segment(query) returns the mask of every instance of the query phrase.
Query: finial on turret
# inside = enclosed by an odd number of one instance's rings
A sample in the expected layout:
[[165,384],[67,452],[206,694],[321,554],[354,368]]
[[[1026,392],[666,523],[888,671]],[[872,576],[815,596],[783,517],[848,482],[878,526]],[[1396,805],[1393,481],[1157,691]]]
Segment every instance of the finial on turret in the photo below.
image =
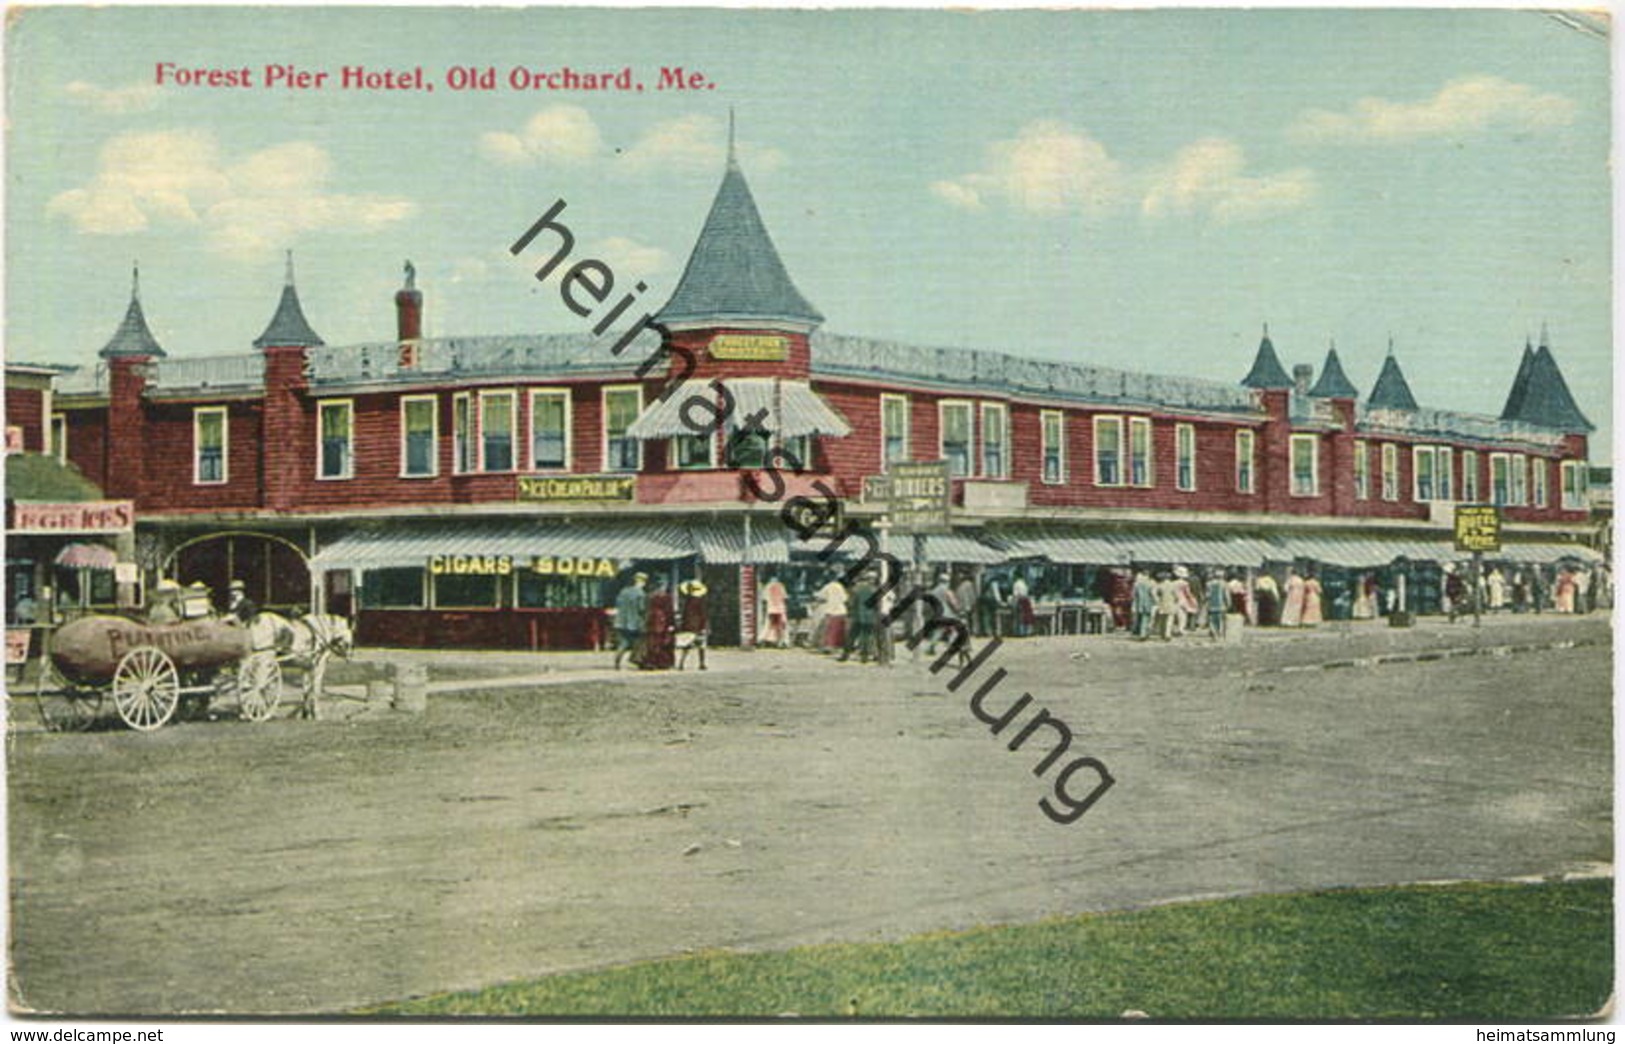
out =
[[291,249],[286,250],[285,271],[285,285],[290,286],[294,285],[293,253]]
[[415,289],[415,267],[411,261],[407,259],[404,264],[405,280],[405,288],[409,290]]
[[139,301],[140,297],[139,276],[139,261],[137,260],[132,263],[132,300]]
[[1544,348],[1550,348],[1547,322],[1543,320],[1541,326],[1539,347]]
[[730,167],[737,166],[736,146],[735,113],[733,106],[729,106],[729,113],[727,162]]

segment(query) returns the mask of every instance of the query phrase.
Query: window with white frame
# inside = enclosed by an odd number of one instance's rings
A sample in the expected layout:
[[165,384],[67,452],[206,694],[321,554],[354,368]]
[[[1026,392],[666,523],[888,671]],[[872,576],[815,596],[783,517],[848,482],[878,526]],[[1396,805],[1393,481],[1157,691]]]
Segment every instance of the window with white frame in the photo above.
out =
[[1435,477],[1436,455],[1434,447],[1419,447],[1413,447],[1413,499],[1417,502],[1429,502],[1435,499]]
[[1469,503],[1477,503],[1480,498],[1480,484],[1478,458],[1478,452],[1471,450],[1463,450],[1461,456],[1461,499]]
[[1588,484],[1589,476],[1588,462],[1575,460],[1560,463],[1560,473],[1562,505],[1564,510],[1586,510],[1589,506]]
[[228,441],[227,407],[199,407],[194,409],[194,484],[220,484],[228,481],[227,461]]
[[1180,422],[1175,428],[1176,470],[1176,488],[1182,491],[1194,491],[1196,487],[1195,459],[1196,455],[1196,434],[1194,425]]
[[1123,448],[1123,418],[1111,416],[1096,416],[1093,420],[1094,448],[1094,481],[1097,486],[1115,486],[1123,484],[1122,466]]
[[1357,440],[1353,442],[1353,465],[1354,495],[1357,500],[1369,500],[1371,489],[1370,461],[1368,444],[1362,440]]
[[1008,409],[1004,404],[984,403],[981,408],[982,420],[982,467],[981,472],[984,477],[998,479],[1008,477]]
[[1391,443],[1384,443],[1381,447],[1381,475],[1382,499],[1386,501],[1399,501],[1400,484],[1398,446]]
[[[728,419],[726,428],[727,440],[724,449],[728,467],[742,469],[759,469],[767,466],[771,434],[766,427],[768,421],[764,418],[758,419],[751,426],[746,427],[749,417],[743,415],[744,411],[736,410]],[[795,456],[791,466],[792,470],[808,464],[801,456]]]
[[530,399],[531,446],[530,467],[537,471],[569,471],[571,432],[570,392],[562,389],[531,390]]
[[516,395],[511,391],[483,391],[479,395],[480,411],[479,422],[480,470],[487,472],[502,472],[515,470]]
[[1290,440],[1291,490],[1292,496],[1314,496],[1319,494],[1318,476],[1319,438],[1314,433],[1293,433]]
[[1491,503],[1497,506],[1504,506],[1511,503],[1511,475],[1508,453],[1490,453],[1489,461]]
[[1043,410],[1040,415],[1041,441],[1041,482],[1056,485],[1065,483],[1064,428],[1064,416],[1061,410]]
[[318,479],[347,479],[353,476],[353,404],[349,399],[318,402],[318,426],[319,446]]
[[401,433],[401,477],[429,477],[437,474],[438,410],[438,397],[434,395],[402,396],[400,403]]
[[940,434],[940,456],[947,461],[950,477],[964,477],[971,474],[973,427],[973,414],[971,404],[966,402],[942,401],[939,406]]
[[472,396],[468,393],[459,393],[454,396],[453,405],[453,471],[458,474],[468,473],[474,470],[474,437],[472,407]]
[[635,422],[642,408],[642,390],[639,386],[609,387],[603,390],[603,418],[605,471],[637,471],[641,465],[641,442],[627,434],[627,429]]
[[1513,454],[1508,457],[1510,473],[1509,494],[1509,504],[1516,506],[1521,506],[1527,503],[1527,478],[1528,474],[1527,457],[1523,454]]
[[1531,474],[1531,498],[1532,506],[1539,508],[1545,508],[1548,503],[1548,464],[1545,459],[1536,457],[1530,460]]
[[1437,498],[1442,501],[1452,501],[1454,492],[1453,469],[1453,450],[1448,447],[1437,447],[1436,452],[1436,471],[1435,482]]
[[1255,433],[1249,429],[1235,432],[1235,448],[1236,460],[1235,479],[1237,493],[1250,494],[1255,493]]
[[909,400],[903,395],[882,394],[881,398],[882,442],[882,467],[899,462],[905,462],[909,459],[908,432],[910,419]]
[[706,434],[688,434],[675,436],[671,441],[674,466],[681,469],[708,469],[713,467],[713,449],[714,437],[710,432]]
[[1128,479],[1131,485],[1148,487],[1154,485],[1152,424],[1150,418],[1129,418],[1129,428]]
[[51,454],[59,463],[66,464],[68,460],[68,427],[65,413],[52,413],[51,418]]

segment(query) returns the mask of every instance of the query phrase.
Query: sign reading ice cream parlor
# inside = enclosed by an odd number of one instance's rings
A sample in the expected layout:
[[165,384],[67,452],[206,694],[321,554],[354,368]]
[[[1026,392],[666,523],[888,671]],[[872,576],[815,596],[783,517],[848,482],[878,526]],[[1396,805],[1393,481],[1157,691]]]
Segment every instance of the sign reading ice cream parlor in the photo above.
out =
[[766,334],[718,334],[709,343],[709,353],[712,359],[728,361],[782,361],[788,358],[789,341],[785,336]]

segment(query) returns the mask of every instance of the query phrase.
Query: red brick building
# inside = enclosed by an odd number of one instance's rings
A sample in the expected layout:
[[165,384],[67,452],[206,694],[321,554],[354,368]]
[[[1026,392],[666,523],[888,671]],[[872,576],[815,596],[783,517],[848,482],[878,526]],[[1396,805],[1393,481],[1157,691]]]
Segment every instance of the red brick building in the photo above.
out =
[[[629,324],[598,334],[422,339],[423,298],[409,268],[391,340],[326,346],[302,311],[291,268],[270,322],[247,353],[171,360],[150,334],[137,296],[96,368],[64,382],[54,405],[68,458],[112,496],[134,499],[139,514],[137,552],[146,573],[216,585],[240,576],[263,605],[320,604],[357,615],[362,642],[577,648],[595,641],[614,593],[631,569],[708,579],[719,640],[750,640],[755,574],[774,568],[804,590],[823,566],[780,520],[778,506],[752,497],[745,481],[775,449],[807,464],[789,492],[832,488],[853,518],[885,522],[885,505],[864,502],[865,482],[897,462],[947,461],[953,532],[890,540],[897,555],[1026,578],[1042,602],[1121,601],[1126,570],[1136,565],[1277,569],[1291,563],[1323,573],[1331,613],[1363,574],[1404,572],[1423,610],[1451,549],[1451,511],[1456,503],[1496,503],[1504,509],[1507,569],[1595,559],[1585,485],[1588,431],[1546,343],[1527,347],[1500,415],[1470,415],[1418,407],[1392,352],[1370,396],[1362,398],[1330,351],[1317,380],[1308,366],[1287,374],[1266,331],[1251,370],[1236,386],[966,349],[923,347],[821,332],[822,316],[798,291],[772,242],[739,166],[732,160],[673,296],[619,355],[612,348]],[[765,409],[765,433],[741,432],[732,420],[712,437],[693,437],[679,415],[684,400],[718,377],[742,416]],[[541,260],[565,240],[540,222],[523,247]],[[550,277],[594,286],[563,259]],[[683,391],[660,398],[672,373],[689,379]]]

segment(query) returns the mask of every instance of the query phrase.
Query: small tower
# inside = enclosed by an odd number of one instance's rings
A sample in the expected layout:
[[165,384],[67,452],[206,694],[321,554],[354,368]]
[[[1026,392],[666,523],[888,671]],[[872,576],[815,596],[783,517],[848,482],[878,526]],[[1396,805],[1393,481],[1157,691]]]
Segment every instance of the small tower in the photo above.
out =
[[256,348],[263,349],[274,347],[294,347],[305,348],[325,344],[311,327],[302,310],[295,285],[292,253],[289,249],[286,257],[285,282],[275,313],[264,331],[253,343]]
[[1263,335],[1250,371],[1240,382],[1243,386],[1259,390],[1274,389],[1291,389],[1294,383],[1292,378],[1281,364],[1269,335],[1267,323],[1263,326]]
[[107,365],[109,395],[105,490],[112,497],[138,499],[144,484],[143,449],[146,445],[144,397],[148,379],[148,364],[166,354],[151,332],[145,319],[140,298],[139,269],[137,264],[132,270],[132,287],[130,301],[123,319],[113,336],[98,353]]
[[1518,421],[1562,431],[1569,434],[1589,433],[1595,428],[1579,409],[1550,349],[1547,331],[1543,323],[1539,347],[1531,352],[1526,342],[1525,354],[1501,417],[1505,420]]
[[139,267],[136,263],[132,268],[132,287],[130,301],[124,318],[112,337],[100,351],[99,356],[104,360],[123,359],[139,359],[143,361],[165,357],[165,352],[152,334],[145,318],[140,299]]
[[1419,408],[1394,354],[1391,340],[1388,354],[1367,401],[1369,408],[1414,411]]
[[1341,365],[1335,344],[1329,350],[1324,362],[1320,376],[1308,394],[1314,398],[1355,399],[1359,393],[1347,376]]

